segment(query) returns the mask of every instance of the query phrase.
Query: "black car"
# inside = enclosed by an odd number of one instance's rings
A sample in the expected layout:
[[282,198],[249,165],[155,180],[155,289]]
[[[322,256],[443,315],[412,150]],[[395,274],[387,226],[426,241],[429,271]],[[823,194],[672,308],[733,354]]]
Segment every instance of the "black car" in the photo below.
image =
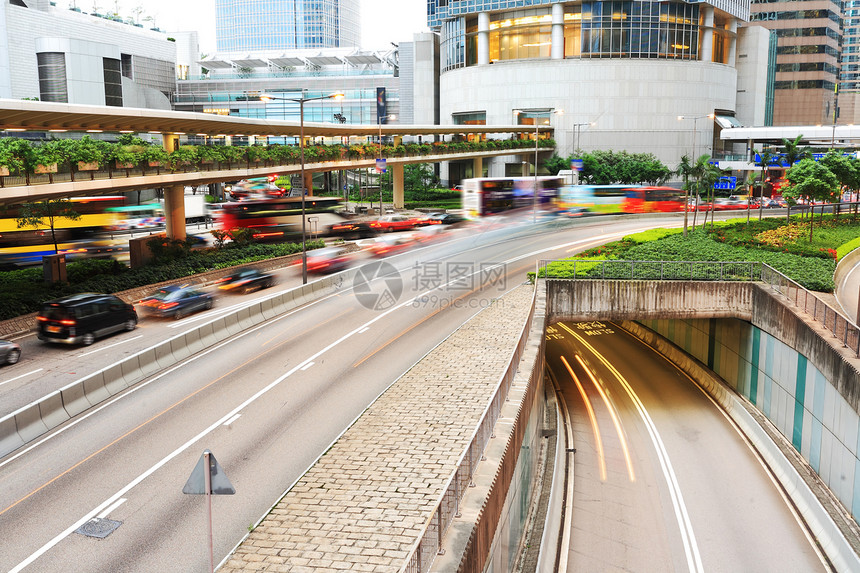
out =
[[21,349],[19,345],[11,341],[4,340],[0,340],[0,364],[14,364],[18,362],[21,353]]
[[346,239],[353,239],[368,238],[376,235],[378,230],[372,227],[370,222],[366,221],[346,221],[330,225],[329,230],[329,234],[334,235],[341,236]]
[[147,315],[159,317],[172,317],[177,320],[197,311],[212,308],[214,302],[211,294],[186,285],[180,286],[171,285],[163,287],[139,302],[139,306]]
[[438,224],[451,225],[467,221],[467,219],[460,215],[452,213],[441,213],[443,214],[433,215],[430,218],[438,223]]
[[256,268],[249,267],[239,269],[215,282],[219,289],[227,291],[248,293],[253,291],[271,287],[277,282],[274,275],[262,271]]
[[121,330],[130,331],[136,327],[138,317],[133,305],[124,302],[114,295],[91,293],[81,293],[46,302],[37,315],[38,337],[41,341],[50,342],[90,345],[95,339]]

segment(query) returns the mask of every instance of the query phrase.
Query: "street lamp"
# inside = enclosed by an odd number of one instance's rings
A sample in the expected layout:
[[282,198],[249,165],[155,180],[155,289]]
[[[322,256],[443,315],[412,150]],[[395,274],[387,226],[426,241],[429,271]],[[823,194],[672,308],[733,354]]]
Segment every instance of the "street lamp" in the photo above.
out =
[[[377,116],[377,120],[379,133],[378,146],[378,161],[382,157],[381,153],[382,147],[382,131],[381,129],[383,120],[387,121],[396,119],[398,117],[394,114],[389,114],[385,115]],[[382,186],[380,182],[379,185],[380,201],[379,208],[381,216],[382,214]],[[377,179],[379,183],[379,174],[380,176],[382,172],[378,170],[378,162],[377,164]],[[371,202],[371,209],[372,207],[372,200]]]
[[306,196],[305,183],[305,167],[304,144],[304,102],[327,99],[339,99],[345,96],[343,93],[333,93],[322,96],[291,98],[275,96],[264,94],[260,95],[260,100],[266,102],[275,100],[297,102],[300,106],[300,151],[301,173],[301,193],[302,241],[302,280],[303,284],[307,284],[307,262],[306,239],[305,194]]
[[681,115],[677,116],[678,121],[693,119],[693,134],[692,147],[693,155],[691,159],[695,162],[697,158],[696,155],[697,137],[696,139],[697,127],[697,120],[700,119],[708,118],[713,120],[715,116],[713,113],[701,116],[685,116]]
[[[540,123],[537,115],[535,118],[535,169],[533,189],[533,223],[536,223],[537,202],[538,188],[538,161],[539,139],[539,129]],[[547,108],[540,110],[533,110],[533,113],[564,114],[562,109]],[[518,115],[525,113],[527,110],[514,109],[513,112]],[[548,117],[542,121],[544,125],[550,125],[550,119]]]
[[[702,116],[685,116],[681,115],[677,116],[678,121],[682,121],[688,119],[693,119],[692,159],[691,157],[694,166],[697,161],[696,152],[697,136],[697,120],[707,118],[714,119],[715,115],[713,113]],[[684,220],[684,237],[687,233],[688,217],[690,197],[689,199],[689,189],[686,189],[685,199]],[[698,183],[697,186],[697,194],[696,205],[698,208]]]

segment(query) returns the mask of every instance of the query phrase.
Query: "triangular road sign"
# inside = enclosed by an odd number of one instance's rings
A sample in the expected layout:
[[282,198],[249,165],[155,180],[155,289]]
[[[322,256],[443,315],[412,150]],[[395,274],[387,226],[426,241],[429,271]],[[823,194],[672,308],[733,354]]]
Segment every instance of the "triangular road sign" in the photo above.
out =
[[[212,454],[207,449],[198,462],[182,490],[184,494],[203,494],[210,493],[214,495],[230,495],[235,494],[235,489],[230,482],[222,468]],[[209,471],[211,482],[211,492],[206,492],[206,478],[205,473],[206,461],[207,455],[209,459]]]

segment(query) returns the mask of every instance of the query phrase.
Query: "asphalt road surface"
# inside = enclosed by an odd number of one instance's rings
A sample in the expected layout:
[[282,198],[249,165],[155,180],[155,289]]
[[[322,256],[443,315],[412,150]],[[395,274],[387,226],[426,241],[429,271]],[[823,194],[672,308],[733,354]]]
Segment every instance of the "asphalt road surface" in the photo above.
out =
[[829,571],[782,493],[752,449],[722,410],[680,370],[612,322],[559,322],[548,327],[546,358],[572,422],[575,452],[572,521],[568,554],[562,556],[570,572],[615,571]]
[[[453,330],[507,290],[521,283],[538,258],[557,258],[656,225],[654,220],[632,219],[613,221],[602,219],[568,223],[539,232],[527,223],[494,221],[384,260],[393,267],[378,281],[399,277],[403,292],[392,305],[381,310],[369,310],[347,289],[245,332],[139,384],[0,460],[0,571],[203,571],[209,567],[205,499],[181,491],[205,449],[212,451],[237,493],[213,498],[214,555],[218,564],[277,500],[377,396]],[[269,295],[271,290],[217,302],[213,309],[179,321],[146,321],[135,331],[106,338],[87,348],[33,345],[20,365],[2,371],[3,402],[39,383],[42,392],[50,391],[54,371],[79,377],[170,335],[194,321],[207,320],[230,305]],[[284,289],[301,280],[295,274],[273,288]],[[38,367],[46,370],[23,378],[13,378]]]

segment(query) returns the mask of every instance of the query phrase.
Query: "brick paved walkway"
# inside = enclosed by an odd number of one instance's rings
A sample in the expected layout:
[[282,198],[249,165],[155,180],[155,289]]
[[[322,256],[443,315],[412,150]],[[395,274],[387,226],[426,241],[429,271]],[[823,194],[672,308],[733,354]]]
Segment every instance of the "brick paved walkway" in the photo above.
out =
[[294,486],[238,548],[219,572],[321,572],[348,571],[399,572],[434,510],[491,397],[526,321],[534,287],[524,285],[507,294],[468,322],[396,382]]

